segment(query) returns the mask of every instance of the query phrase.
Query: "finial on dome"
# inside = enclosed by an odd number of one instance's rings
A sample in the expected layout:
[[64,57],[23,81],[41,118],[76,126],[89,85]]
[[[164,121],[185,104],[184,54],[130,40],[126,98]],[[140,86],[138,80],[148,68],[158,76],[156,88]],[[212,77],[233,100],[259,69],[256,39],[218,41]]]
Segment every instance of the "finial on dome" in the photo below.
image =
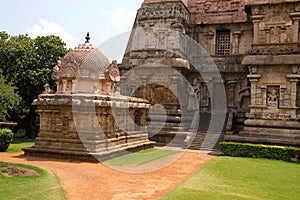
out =
[[84,38],[86,39],[85,43],[91,43],[89,41],[90,39],[89,32],[87,32],[87,36]]

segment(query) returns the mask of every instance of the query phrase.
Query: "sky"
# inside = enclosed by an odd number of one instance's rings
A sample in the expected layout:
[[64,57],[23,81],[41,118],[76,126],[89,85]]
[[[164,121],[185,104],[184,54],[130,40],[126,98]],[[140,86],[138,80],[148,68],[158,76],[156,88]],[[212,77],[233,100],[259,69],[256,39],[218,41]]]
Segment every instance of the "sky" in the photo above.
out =
[[59,35],[66,44],[68,48],[75,48],[79,43],[84,43],[86,34],[89,30],[92,43],[98,46],[106,42],[111,38],[125,32],[130,31],[133,25],[137,10],[139,9],[143,1],[144,0],[89,0],[85,1],[79,0],[10,0],[1,2],[0,13],[0,31],[5,31],[12,35],[27,34],[33,38],[37,36],[52,35]]

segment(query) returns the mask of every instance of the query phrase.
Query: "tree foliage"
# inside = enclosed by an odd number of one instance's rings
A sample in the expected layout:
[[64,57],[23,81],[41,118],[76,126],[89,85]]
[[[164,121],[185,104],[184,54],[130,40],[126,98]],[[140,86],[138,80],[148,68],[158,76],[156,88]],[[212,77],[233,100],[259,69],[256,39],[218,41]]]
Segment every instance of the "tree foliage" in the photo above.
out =
[[0,152],[3,152],[7,150],[9,146],[13,139],[14,134],[12,132],[10,129],[0,129]]
[[9,110],[16,108],[19,104],[21,99],[19,95],[16,93],[15,92],[16,87],[12,86],[10,83],[6,83],[5,79],[1,74],[1,70],[0,72],[0,112],[0,118],[1,116],[5,116],[7,115]]
[[44,90],[44,84],[48,82],[53,87],[55,83],[51,79],[52,68],[56,65],[58,59],[64,56],[68,51],[65,46],[65,43],[57,36],[41,36],[33,39],[26,35],[11,36],[5,32],[0,32],[0,67],[3,71],[3,75],[16,87],[18,92],[22,98],[22,108],[29,107],[34,99]]

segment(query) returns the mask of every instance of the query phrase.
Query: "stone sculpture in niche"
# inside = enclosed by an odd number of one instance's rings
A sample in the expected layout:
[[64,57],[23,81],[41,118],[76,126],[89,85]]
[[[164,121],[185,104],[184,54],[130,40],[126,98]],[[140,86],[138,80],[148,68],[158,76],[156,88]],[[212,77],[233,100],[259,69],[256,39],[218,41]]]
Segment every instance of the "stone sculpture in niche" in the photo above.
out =
[[268,94],[267,103],[268,107],[274,108],[278,108],[279,104],[279,96],[277,90],[273,88],[274,89],[270,89],[268,92]]

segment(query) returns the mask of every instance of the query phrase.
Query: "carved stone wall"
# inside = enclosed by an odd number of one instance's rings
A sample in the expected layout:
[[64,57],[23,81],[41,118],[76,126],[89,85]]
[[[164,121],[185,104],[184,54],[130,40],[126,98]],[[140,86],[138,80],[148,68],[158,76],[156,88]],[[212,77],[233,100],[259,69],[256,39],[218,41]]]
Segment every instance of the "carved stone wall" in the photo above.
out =
[[154,143],[149,141],[146,126],[146,120],[150,106],[148,102],[142,99],[124,97],[113,97],[98,95],[90,96],[92,95],[72,95],[44,94],[34,101],[34,105],[37,106],[37,112],[40,116],[40,130],[33,147],[24,149],[26,155],[60,158],[96,162],[124,154],[127,151],[135,151],[151,147]]
[[296,114],[296,89],[299,75],[291,73],[291,68],[287,67],[283,68],[282,66],[272,66],[268,65],[260,66],[253,65],[249,66],[251,73],[248,77],[251,83],[251,110],[249,116],[250,119],[262,119],[269,120],[267,119],[280,120],[297,120],[298,118]]
[[174,58],[176,54],[181,54],[181,52],[185,52],[185,42],[182,38],[182,34],[187,34],[189,30],[188,28],[190,19],[190,15],[187,9],[181,1],[164,1],[160,3],[144,3],[138,11],[135,23],[131,34],[131,38],[127,46],[126,53],[123,58],[121,66],[132,67],[151,62],[158,62],[157,59]]
[[[146,0],[138,12],[130,42],[121,67],[122,74],[129,70],[146,63],[157,64],[164,64],[176,68],[189,82],[192,88],[183,90],[188,96],[193,90],[197,97],[201,114],[210,113],[214,100],[214,91],[220,84],[212,74],[210,80],[204,80],[197,72],[196,66],[204,63],[189,63],[186,54],[195,61],[198,55],[194,55],[193,50],[187,48],[187,41],[184,36],[188,36],[196,41],[210,56],[219,70],[226,90],[227,99],[228,123],[226,131],[236,133],[243,129],[246,113],[251,112],[247,115],[252,119],[257,118],[263,120],[269,118],[275,120],[296,120],[299,112],[297,106],[299,91],[297,84],[298,75],[290,70],[298,66],[299,42],[300,1],[284,0],[265,0],[261,1],[247,0],[188,0],[187,2],[166,0]],[[227,53],[221,54],[217,50],[220,45],[220,35],[223,31],[230,34],[226,36]],[[156,87],[157,91],[152,89],[150,93],[143,93],[141,88],[136,94],[150,98],[160,93],[161,88],[152,85],[147,87]],[[171,80],[166,75],[164,83],[171,87],[172,83],[166,83]],[[254,58],[246,57],[249,55],[259,55]],[[247,58],[253,61],[247,62],[241,63]],[[200,72],[206,75],[206,68]],[[285,57],[289,53],[293,57]],[[158,67],[152,69],[159,72]],[[264,55],[273,55],[265,58]],[[189,105],[189,99],[185,105]],[[285,55],[280,57],[275,55]],[[179,63],[178,58],[182,59]]]
[[227,136],[226,140],[254,142],[258,143],[281,144],[300,146],[299,138],[300,128],[298,109],[297,103],[298,99],[297,86],[300,79],[299,70],[300,61],[299,46],[299,1],[295,1],[287,3],[287,1],[270,1],[270,4],[258,3],[252,2],[247,5],[251,8],[251,19],[253,23],[253,48],[249,55],[244,58],[242,64],[248,67],[250,74],[247,76],[250,82],[251,88],[251,97],[250,110],[248,114],[248,118],[245,122],[245,127],[235,136]]
[[252,13],[251,17],[253,24],[253,29],[254,33],[253,38],[253,54],[291,54],[299,51],[299,29],[300,11],[299,13],[300,2],[295,2],[293,3],[272,4],[264,5],[255,5],[251,7]]
[[247,16],[244,7],[244,1],[234,0],[192,0],[190,1],[189,2],[189,6],[188,6],[191,13],[191,23],[194,24],[210,24],[231,23],[243,22],[247,21]]
[[253,31],[252,29],[252,25],[249,23],[232,23],[234,24],[230,24],[224,25],[226,24],[212,25],[198,25],[193,29],[192,30],[191,36],[197,41],[198,41],[200,45],[204,47],[210,55],[215,55],[216,53],[216,43],[217,31],[222,30],[227,30],[231,33],[230,34],[231,55],[241,55],[246,54],[251,50],[252,38]]

